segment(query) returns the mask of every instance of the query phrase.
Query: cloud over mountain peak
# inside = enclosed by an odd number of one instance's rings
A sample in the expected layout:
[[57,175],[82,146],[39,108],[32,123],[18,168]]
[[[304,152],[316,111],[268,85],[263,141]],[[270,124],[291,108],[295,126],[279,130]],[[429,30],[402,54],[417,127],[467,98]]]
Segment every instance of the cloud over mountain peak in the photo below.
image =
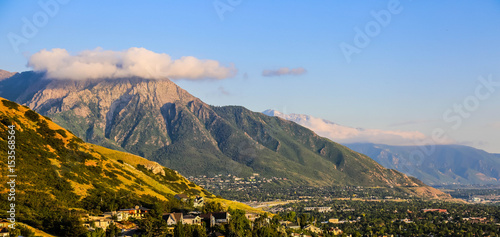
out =
[[109,78],[138,77],[153,79],[186,79],[190,80],[209,79],[223,79],[232,77],[237,73],[237,69],[232,65],[226,67],[221,65],[218,61],[205,59],[198,59],[192,56],[186,56],[173,60],[168,54],[162,53],[158,53],[142,48],[133,47],[123,51],[104,50],[100,48],[82,51],[74,55],[70,54],[66,49],[57,48],[49,50],[44,49],[32,55],[29,60],[28,65],[38,72],[45,72],[47,77],[55,79],[66,79],[75,80]]

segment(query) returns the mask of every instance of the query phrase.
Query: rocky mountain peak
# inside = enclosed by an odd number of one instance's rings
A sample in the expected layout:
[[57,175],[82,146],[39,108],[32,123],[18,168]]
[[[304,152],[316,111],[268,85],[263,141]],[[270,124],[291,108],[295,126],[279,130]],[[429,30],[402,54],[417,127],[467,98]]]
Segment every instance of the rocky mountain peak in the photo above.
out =
[[134,97],[140,98],[141,103],[146,103],[159,106],[177,101],[181,101],[185,103],[197,99],[168,79],[160,80],[155,80],[136,78],[123,78],[121,79],[108,79],[79,81],[61,80],[49,80],[49,83],[43,89],[36,92],[28,105],[36,110],[40,110],[42,105],[50,101],[60,101],[61,105],[61,109],[66,108],[74,108],[82,100],[86,102],[92,102],[94,99],[101,109],[111,108],[114,102],[126,101]]

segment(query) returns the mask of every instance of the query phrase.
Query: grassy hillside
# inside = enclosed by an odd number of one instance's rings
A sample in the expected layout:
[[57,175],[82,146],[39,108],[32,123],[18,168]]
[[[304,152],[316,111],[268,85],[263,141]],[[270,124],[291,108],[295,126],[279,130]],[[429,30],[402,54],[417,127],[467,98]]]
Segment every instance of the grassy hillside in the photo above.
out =
[[[173,195],[183,193],[193,196],[197,195],[209,197],[213,196],[205,190],[186,179],[177,172],[140,157],[126,153],[112,150],[83,142],[82,140],[45,117],[41,116],[28,108],[0,98],[0,155],[7,158],[9,126],[15,125],[15,149],[16,201],[17,221],[56,235],[71,233],[79,233],[83,231],[78,217],[83,213],[96,213],[141,205],[151,208],[157,203],[174,203]],[[1,209],[6,211],[9,202],[3,197],[0,202]],[[9,173],[6,163],[0,167],[1,174]],[[228,207],[236,208],[240,205],[225,201]],[[8,189],[0,189],[0,194],[6,197]],[[9,180],[2,174],[1,180],[4,184]],[[1,213],[0,217],[5,218],[7,213]]]

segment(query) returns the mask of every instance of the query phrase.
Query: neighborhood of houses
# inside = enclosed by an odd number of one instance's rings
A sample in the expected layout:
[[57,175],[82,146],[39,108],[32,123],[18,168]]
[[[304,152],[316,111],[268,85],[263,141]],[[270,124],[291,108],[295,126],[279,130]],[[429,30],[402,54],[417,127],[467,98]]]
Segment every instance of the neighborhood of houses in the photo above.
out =
[[500,195],[497,195],[492,194],[488,195],[475,195],[469,198],[467,202],[474,203],[491,204],[500,203]]
[[[151,210],[145,207],[140,206],[137,206],[125,209],[120,209],[115,211],[105,212],[97,216],[87,215],[81,217],[85,227],[90,231],[94,231],[99,228],[105,230],[111,225],[114,225],[120,229],[122,236],[131,236],[138,233],[138,227],[131,220],[135,219],[138,220],[145,218]],[[168,213],[162,213],[162,219],[166,222],[168,230],[173,231],[176,225],[180,223],[187,225],[203,225],[208,228],[229,223],[232,215],[228,212],[216,212],[202,213],[198,211],[192,211],[187,213],[178,212]],[[292,233],[291,236],[307,237],[308,235],[301,233],[303,229],[320,235],[325,231],[311,224],[302,227],[289,221],[280,221],[281,228],[288,229],[299,233]],[[184,194],[178,194],[174,197],[183,202],[193,201],[193,207],[202,207],[204,204],[204,198],[199,196],[192,198]],[[0,237],[9,236],[8,222],[4,220],[0,220]],[[246,213],[245,216],[252,224],[261,215],[257,213]],[[337,227],[325,230],[336,235],[344,233]],[[310,210],[323,210],[328,211],[328,208],[316,207]],[[217,232],[210,235],[212,236],[224,236]],[[342,223],[337,220],[332,219],[330,223]],[[270,217],[264,221],[270,222]]]
[[[88,215],[83,218],[85,225],[91,232],[99,228],[106,230],[112,223],[119,228],[124,236],[130,236],[137,233],[137,226],[128,220],[135,219],[143,219],[151,210],[141,206],[137,206],[127,209],[120,209],[116,211],[106,212],[97,216],[92,216]],[[228,212],[216,212],[202,213],[198,211],[192,211],[188,213],[177,212],[169,213],[163,213],[162,218],[168,225],[167,229],[173,231],[175,227],[178,223],[189,225],[203,225],[208,228],[223,224],[229,223],[232,215]],[[318,234],[322,234],[323,230],[311,224],[307,225],[302,228],[298,225],[289,221],[280,221],[280,225],[285,229],[289,229],[295,232],[301,232],[301,230],[306,230]],[[204,198],[198,196],[192,199],[184,194],[177,194],[174,198],[185,202],[193,200],[194,207],[200,207],[204,205]],[[256,213],[246,213],[245,216],[252,224],[261,215]],[[325,230],[336,235],[344,233],[337,227]],[[314,207],[310,210],[330,211],[331,207]],[[337,219],[331,219],[329,223],[343,223]],[[309,236],[303,234],[293,233],[291,236]],[[212,233],[213,236],[223,236],[219,233]],[[265,221],[270,222],[269,218]]]
[[[136,206],[128,209],[120,209],[116,211],[106,212],[98,216],[92,216],[88,215],[83,218],[84,224],[90,231],[92,231],[98,228],[105,230],[112,224],[114,224],[124,232],[128,232],[133,233],[136,228],[131,222],[125,222],[131,219],[143,219],[147,213],[149,213],[150,209],[140,206]],[[201,214],[198,212],[192,212],[187,215],[183,215],[183,213],[163,213],[162,218],[166,221],[169,226],[173,226],[180,222],[184,224],[197,225],[201,225],[203,221],[209,225],[206,226],[212,226],[216,224],[225,223],[229,222],[229,213],[226,212],[222,213],[215,213]],[[204,198],[199,196],[193,198],[193,208],[202,207],[204,204]],[[192,199],[185,194],[176,194],[175,198],[184,202]]]
[[[130,209],[121,209],[117,211],[104,213],[98,216],[88,216],[84,219],[86,227],[91,231],[99,228],[106,230],[112,223],[122,230],[122,234],[126,236],[132,235],[136,230],[136,226],[123,224],[130,218],[140,219],[144,218],[145,214],[149,212],[149,209],[137,206]],[[177,223],[192,225],[204,225],[207,227],[213,227],[217,225],[225,224],[229,223],[231,216],[229,212],[214,212],[202,214],[199,212],[193,211],[185,215],[184,213],[163,213],[162,217],[166,222],[170,231],[173,231],[174,227]],[[280,221],[281,226],[287,229],[296,230],[301,230],[300,226],[288,221]],[[304,230],[319,234],[323,233],[323,230],[313,225],[309,224],[301,229]],[[261,215],[254,213],[248,213],[244,216],[252,222]],[[327,232],[337,235],[344,233],[337,227],[334,228],[329,228]],[[307,235],[292,233],[292,236],[307,236]],[[222,236],[218,233],[214,233],[215,236]],[[337,219],[334,223],[340,223]]]
[[188,177],[188,179],[194,182],[198,185],[204,188],[209,189],[234,190],[243,189],[249,185],[257,185],[256,187],[267,183],[271,183],[275,181],[286,181],[287,178],[274,177],[268,178],[260,176],[261,175],[257,173],[253,173],[250,177],[244,178],[238,177],[235,175],[230,174],[226,175],[219,174],[212,177],[208,177],[205,175],[195,177],[193,176]]
[[[122,230],[122,236],[131,236],[137,233],[137,226],[130,221],[132,219],[143,219],[151,210],[141,206],[136,206],[128,209],[121,209],[96,216],[92,216],[88,215],[83,218],[84,223],[88,230],[93,231],[99,228],[105,230],[112,224]],[[228,212],[216,212],[202,213],[198,211],[192,211],[187,213],[178,212],[168,213],[162,213],[162,219],[166,222],[168,230],[173,231],[176,225],[180,223],[187,225],[202,225],[208,228],[215,227],[215,226],[229,223],[232,215]],[[307,231],[310,233],[314,233],[320,236],[325,233],[337,235],[342,235],[343,231],[337,226],[331,226],[325,229],[321,229],[313,224],[308,224],[302,227],[295,223],[284,220],[279,222],[281,228],[291,230],[289,236],[298,237],[309,237],[302,231]],[[179,194],[174,197],[182,201],[191,201],[198,207],[204,206],[204,198],[199,196],[191,198],[184,194]],[[322,224],[334,224],[351,223],[359,221],[360,217],[355,220],[340,220],[337,218],[331,218],[326,221],[320,223]],[[0,220],[0,237],[9,236],[8,225],[11,223],[5,220]],[[489,219],[485,217],[464,217],[463,220],[472,223],[488,223]],[[304,211],[329,212],[334,211],[331,207],[324,206],[322,207],[305,207]],[[432,212],[448,214],[448,209],[421,209],[422,213]],[[245,216],[252,224],[261,215],[256,213],[246,213]],[[402,222],[409,223],[414,223],[409,218],[399,220]],[[216,231],[209,236],[224,236]],[[346,208],[341,211],[353,211],[355,210]],[[270,222],[269,217],[264,221]]]
[[[127,209],[121,209],[117,211],[103,213],[102,215],[96,216],[88,216],[84,219],[86,227],[91,231],[97,228],[101,228],[105,230],[112,224],[117,225],[123,231],[132,231],[133,228],[127,230],[127,226],[119,223],[129,220],[130,218],[141,219],[151,210],[143,207],[136,206],[135,208]],[[193,225],[202,225],[203,222],[208,226],[212,227],[218,224],[224,224],[229,222],[230,218],[230,214],[227,212],[217,212],[202,214],[199,212],[190,212],[187,216],[182,213],[163,213],[162,217],[166,222],[169,227],[173,230],[174,226],[178,223]]]

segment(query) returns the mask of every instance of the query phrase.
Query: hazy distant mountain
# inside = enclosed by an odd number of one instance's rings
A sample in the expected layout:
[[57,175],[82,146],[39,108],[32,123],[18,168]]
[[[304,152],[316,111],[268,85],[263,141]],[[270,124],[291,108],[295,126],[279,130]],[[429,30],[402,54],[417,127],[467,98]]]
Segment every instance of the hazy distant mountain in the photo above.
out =
[[323,185],[341,184],[371,186],[390,186],[409,187],[420,195],[444,195],[440,192],[426,186],[420,181],[393,170],[386,169],[368,157],[319,136],[306,128],[285,120],[250,111],[242,107],[234,106],[219,107],[209,106],[168,80],[151,80],[135,78],[75,81],[42,79],[43,75],[32,72],[23,72],[0,82],[0,95],[24,104],[45,115],[87,141],[109,147],[128,151],[146,157],[170,168],[178,170],[185,175],[208,175],[222,173],[229,173],[244,177],[254,172],[268,177],[273,176],[284,177],[296,184]]
[[435,150],[428,155],[424,155],[422,160],[418,155],[411,155],[422,150],[417,146],[392,146],[376,144],[346,144],[346,146],[356,151],[367,155],[385,167],[395,169],[418,178],[427,184],[432,185],[471,184],[493,184],[500,185],[500,155],[494,154],[470,147],[458,145],[436,145]]
[[[434,152],[420,160],[412,157],[418,156],[411,156],[412,152],[421,150],[418,146],[396,146],[373,144],[376,143],[382,143],[388,139],[387,135],[394,135],[390,140],[399,136],[403,139],[407,136],[389,131],[377,130],[367,133],[368,129],[352,128],[339,125],[327,120],[321,119],[306,115],[294,114],[285,114],[272,110],[267,110],[263,113],[273,116],[277,116],[292,121],[309,128],[319,134],[331,139],[336,142],[340,142],[354,151],[367,155],[385,167],[391,169],[395,169],[404,173],[416,177],[425,183],[431,185],[464,184],[500,184],[500,156],[497,154],[492,154],[471,147],[455,145],[436,145]],[[362,140],[368,140],[372,143],[363,143]],[[361,143],[351,143],[353,141]]]
[[344,143],[355,143],[359,142],[366,143],[377,143],[395,145],[413,145],[417,141],[425,139],[425,135],[419,132],[393,131],[374,129],[353,128],[341,125],[324,119],[302,114],[284,114],[275,110],[267,110],[262,113],[267,115],[280,117],[287,120],[295,122],[312,130],[319,135],[329,138],[335,142]]
[[16,72],[10,72],[3,70],[0,69],[0,80],[11,77],[12,76],[16,74]]

